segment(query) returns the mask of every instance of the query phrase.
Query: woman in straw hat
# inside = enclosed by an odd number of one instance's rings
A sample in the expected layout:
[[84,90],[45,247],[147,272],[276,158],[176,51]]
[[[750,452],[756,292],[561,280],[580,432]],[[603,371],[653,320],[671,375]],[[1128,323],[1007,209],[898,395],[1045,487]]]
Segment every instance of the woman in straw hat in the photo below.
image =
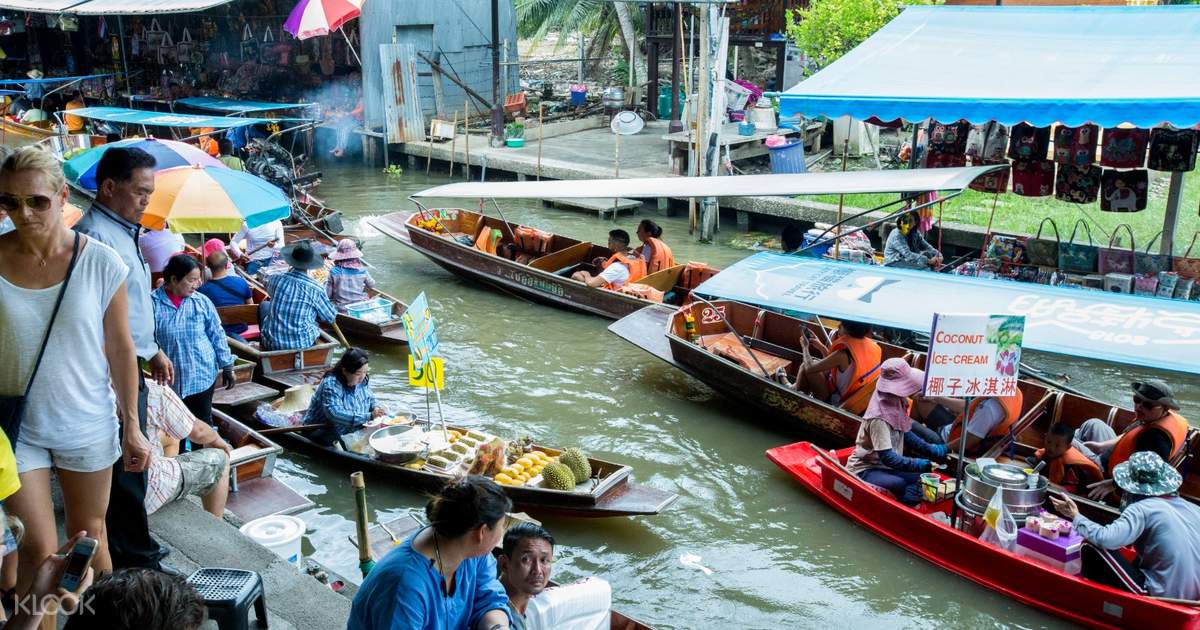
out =
[[353,240],[346,238],[339,241],[336,250],[329,258],[336,264],[330,271],[326,286],[326,293],[339,312],[345,312],[347,305],[369,299],[368,290],[375,288],[376,283],[362,263],[362,253]]
[[1190,600],[1200,600],[1200,508],[1179,496],[1178,490],[1182,483],[1182,476],[1156,453],[1149,451],[1139,451],[1114,469],[1114,481],[1122,491],[1120,518],[1107,525],[1101,525],[1080,514],[1076,503],[1066,494],[1062,500],[1050,497],[1057,511],[1072,522],[1079,534],[1098,547],[1113,550],[1132,544],[1137,554],[1133,567],[1127,567],[1127,573],[1145,589],[1149,595]]
[[[933,470],[934,465],[928,458],[944,459],[947,446],[929,444],[911,432],[913,421],[909,414],[911,397],[921,391],[925,372],[911,367],[902,358],[893,358],[882,362],[876,389],[871,398],[856,438],[856,446],[847,463],[847,468],[868,483],[884,488],[900,501],[912,505],[921,501],[920,474]],[[905,457],[905,448],[925,457]]]

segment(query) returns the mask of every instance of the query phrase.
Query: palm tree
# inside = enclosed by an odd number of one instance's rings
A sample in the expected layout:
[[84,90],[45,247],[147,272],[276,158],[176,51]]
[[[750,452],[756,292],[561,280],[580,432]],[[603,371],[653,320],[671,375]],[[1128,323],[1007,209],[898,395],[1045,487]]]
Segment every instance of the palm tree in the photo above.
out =
[[570,33],[581,33],[591,39],[584,55],[589,58],[606,57],[610,51],[614,39],[619,39],[623,58],[628,59],[630,42],[636,42],[636,33],[640,28],[640,12],[631,15],[626,4],[602,0],[515,0],[518,36],[539,39],[552,32],[558,32],[560,44]]

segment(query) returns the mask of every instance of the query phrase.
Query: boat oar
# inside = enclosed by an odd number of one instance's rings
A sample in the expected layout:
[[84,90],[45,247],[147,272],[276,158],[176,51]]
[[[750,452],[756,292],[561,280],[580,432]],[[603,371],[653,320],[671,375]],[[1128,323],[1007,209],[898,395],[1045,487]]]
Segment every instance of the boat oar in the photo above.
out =
[[358,471],[351,474],[351,481],[355,497],[355,511],[359,567],[364,579],[375,566],[372,556],[368,532],[368,523],[365,482],[362,471]]
[[284,427],[278,427],[259,430],[257,431],[260,435],[267,436],[279,435],[293,433],[303,433],[313,431],[328,426],[325,424],[304,424]]
[[349,344],[341,330],[336,321],[336,316],[334,320],[335,321],[331,322],[331,326],[335,334],[338,341],[345,349],[349,350],[352,346]]

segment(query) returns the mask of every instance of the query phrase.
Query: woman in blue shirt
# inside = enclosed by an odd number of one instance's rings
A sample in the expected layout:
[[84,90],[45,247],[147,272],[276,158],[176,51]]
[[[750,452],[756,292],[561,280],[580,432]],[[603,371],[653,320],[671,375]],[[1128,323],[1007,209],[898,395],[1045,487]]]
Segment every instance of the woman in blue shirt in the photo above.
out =
[[155,341],[173,364],[175,376],[172,387],[196,417],[211,424],[213,395],[220,373],[220,384],[230,389],[234,386],[233,367],[234,359],[229,349],[216,309],[211,300],[196,290],[201,281],[200,264],[189,254],[177,254],[169,260],[163,271],[163,284],[153,292]]
[[385,410],[378,405],[369,384],[368,355],[363,349],[351,348],[344,353],[338,362],[324,375],[313,396],[303,424],[323,424],[327,426],[312,433],[311,438],[322,445],[329,446],[340,440],[341,436],[358,430],[370,419],[385,415]]
[[[216,307],[232,306],[253,303],[253,294],[246,280],[235,274],[230,274],[228,256],[222,251],[215,251],[206,257],[206,265],[211,274],[211,278],[199,287],[199,291],[209,298]],[[241,336],[249,327],[245,324],[232,324],[223,327],[226,333],[240,341],[246,342]]]
[[506,591],[497,577],[497,566],[491,552],[505,534],[504,518],[513,505],[498,484],[484,477],[472,476],[449,484],[427,504],[425,511],[430,524],[390,551],[374,568],[362,583],[353,602],[346,630],[510,630],[510,619]]

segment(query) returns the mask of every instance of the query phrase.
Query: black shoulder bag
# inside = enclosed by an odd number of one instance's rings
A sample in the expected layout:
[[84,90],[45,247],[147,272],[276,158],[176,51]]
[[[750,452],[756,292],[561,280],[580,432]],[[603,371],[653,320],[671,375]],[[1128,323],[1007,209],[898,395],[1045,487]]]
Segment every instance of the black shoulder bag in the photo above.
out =
[[19,435],[22,418],[28,396],[30,392],[44,354],[57,315],[77,261],[81,236],[77,231],[75,235],[72,255],[67,272],[59,292],[39,351],[31,374],[24,392],[21,396],[0,396],[0,427],[7,437],[11,445],[15,448]]

